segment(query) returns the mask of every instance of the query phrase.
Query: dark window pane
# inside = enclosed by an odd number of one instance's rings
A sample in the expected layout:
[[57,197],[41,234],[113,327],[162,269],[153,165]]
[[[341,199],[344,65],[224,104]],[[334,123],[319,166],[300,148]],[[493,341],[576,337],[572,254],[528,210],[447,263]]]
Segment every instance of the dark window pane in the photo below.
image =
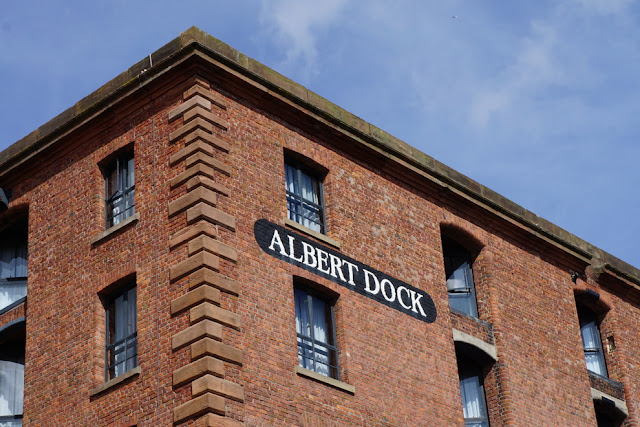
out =
[[0,416],[18,415],[22,414],[23,408],[24,384],[24,363],[19,363],[14,361],[0,360]]
[[27,224],[11,225],[7,230],[0,233],[0,310],[27,296]]
[[337,351],[334,341],[335,335],[332,318],[332,306],[323,300],[302,290],[295,287],[294,291],[296,322],[296,331],[298,335],[298,355],[299,363],[302,367],[333,378],[338,378]]
[[324,211],[321,190],[321,184],[317,177],[299,165],[292,163],[285,163],[285,186],[287,194],[288,218],[318,232],[324,232]]
[[137,366],[137,338],[136,287],[121,292],[112,297],[107,307],[106,318],[107,316],[107,341],[106,346],[107,380],[116,377]]
[[463,412],[465,420],[465,426],[489,426],[487,409],[482,378],[482,373],[480,368],[473,365],[467,365],[465,361],[459,366],[460,374],[460,389],[463,406]]
[[579,307],[578,312],[587,369],[599,375],[607,377],[608,375],[606,367],[597,317],[593,312],[585,307]]
[[443,251],[446,279],[446,283],[449,299],[450,307],[474,317],[478,317],[474,282],[471,267],[471,258],[468,252],[461,246],[452,240],[443,237]]
[[23,412],[24,383],[25,338],[24,325],[9,333],[5,338],[0,346],[0,426],[5,425],[21,425],[21,420]]
[[105,172],[106,216],[107,228],[117,224],[135,213],[134,195],[135,191],[134,159],[132,152],[118,156]]
[[450,292],[448,296],[449,302],[450,307],[461,312],[468,314],[472,316],[477,317],[477,313],[471,297],[469,293],[452,293]]

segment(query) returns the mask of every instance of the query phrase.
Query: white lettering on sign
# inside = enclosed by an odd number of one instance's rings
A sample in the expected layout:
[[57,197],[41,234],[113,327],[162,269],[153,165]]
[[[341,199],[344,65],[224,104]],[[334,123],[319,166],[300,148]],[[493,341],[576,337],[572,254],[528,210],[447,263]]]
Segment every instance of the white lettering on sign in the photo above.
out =
[[397,289],[397,297],[398,301],[402,307],[408,310],[411,309],[411,305],[405,303],[402,297],[402,293],[404,290],[409,297],[411,296],[410,292],[407,288],[403,286],[399,286]]
[[280,254],[286,256],[288,256],[285,250],[283,245],[279,234],[277,230],[274,230],[273,236],[269,248],[270,250],[275,251],[274,246],[277,245],[280,247]]
[[358,266],[345,260],[343,260],[343,266],[346,265],[348,266],[349,275],[349,279],[347,283],[352,286],[355,286],[354,279],[354,272],[358,272]]
[[[363,270],[365,277],[365,291],[371,294],[375,295],[379,292],[380,284],[377,278],[374,274],[369,271],[365,269],[363,269]],[[376,284],[374,288],[371,287],[371,283],[372,283]]]
[[[315,268],[317,263],[316,261],[315,254],[315,248],[307,243],[306,242],[302,242],[303,249],[304,255],[304,259],[303,263],[308,266],[312,268]],[[311,258],[313,261],[313,263],[310,262]]]
[[388,306],[429,323],[435,321],[436,317],[435,305],[428,294],[401,281],[378,271],[329,248],[324,247],[305,237],[265,220],[258,220],[254,228],[257,240],[263,250],[273,256],[317,274]]
[[420,313],[422,316],[426,316],[426,315],[420,302],[420,299],[424,296],[421,294],[419,294],[412,290],[411,291],[412,307],[412,311],[418,314],[418,310],[416,310],[416,306],[418,308]]

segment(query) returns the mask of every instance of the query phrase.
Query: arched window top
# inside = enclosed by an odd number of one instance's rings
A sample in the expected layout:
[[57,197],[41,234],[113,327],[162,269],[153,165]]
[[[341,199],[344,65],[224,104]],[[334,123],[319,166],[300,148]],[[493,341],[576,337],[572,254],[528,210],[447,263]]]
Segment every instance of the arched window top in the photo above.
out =
[[617,427],[621,425],[629,414],[627,406],[624,400],[618,399],[593,388],[590,389],[594,404],[598,426],[606,426]]
[[462,355],[467,359],[471,359],[476,363],[482,365],[490,365],[497,361],[497,350],[495,345],[487,343],[477,338],[456,329],[452,329],[454,343],[457,354]]
[[300,165],[317,177],[321,180],[325,178],[329,171],[329,169],[320,163],[313,159],[295,151],[285,148],[283,149],[285,161],[286,162],[292,163]]
[[574,289],[574,295],[577,305],[586,307],[595,313],[599,317],[605,316],[612,308],[610,301],[606,297],[591,289],[587,288],[580,288],[578,289]]
[[483,249],[486,245],[478,234],[471,231],[466,227],[448,222],[440,224],[441,233],[443,237],[443,245],[445,242],[445,238],[450,242],[463,248],[469,253],[472,258],[475,258]]

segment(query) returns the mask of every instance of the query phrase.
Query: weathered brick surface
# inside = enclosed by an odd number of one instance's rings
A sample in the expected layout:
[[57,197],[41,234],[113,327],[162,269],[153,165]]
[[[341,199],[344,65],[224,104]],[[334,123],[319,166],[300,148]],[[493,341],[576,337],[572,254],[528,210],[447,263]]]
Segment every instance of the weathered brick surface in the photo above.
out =
[[452,310],[450,313],[451,319],[451,327],[468,334],[489,344],[494,344],[493,330],[490,324],[474,319]]
[[25,317],[26,309],[26,302],[24,302],[6,311],[0,315],[0,327],[1,327],[21,318]]
[[[168,270],[175,260],[166,243],[171,233],[166,214],[170,196],[167,184],[173,173],[168,166],[168,158],[173,152],[168,146],[168,135],[179,123],[168,124],[166,112],[180,103],[182,94],[171,87],[155,86],[154,100],[141,96],[131,98],[127,104],[113,107],[113,115],[98,116],[91,124],[66,136],[60,145],[10,176],[15,182],[0,184],[13,188],[13,201],[18,205],[28,203],[29,235],[29,261],[24,417],[24,425],[42,426],[61,425],[170,425],[173,421],[173,408],[190,398],[190,390],[173,389],[171,377],[173,370],[187,363],[187,353],[172,355],[170,349],[171,335],[188,326],[188,318],[171,318],[169,303],[179,295],[169,285]],[[136,277],[138,302],[138,357],[141,375],[91,398],[89,391],[105,382],[104,366],[105,322],[100,293],[133,272]],[[118,150],[131,144],[135,153],[136,184],[135,204],[140,220],[92,246],[90,239],[104,231],[104,180],[98,164]]]
[[[601,326],[610,378],[622,384],[629,413],[625,426],[638,425],[640,405],[640,291],[628,281],[607,271],[585,274],[588,264],[449,191],[311,119],[295,118],[284,102],[273,103],[237,81],[230,85],[205,68],[197,70],[211,81],[211,97],[202,95],[203,84],[194,85],[193,69],[175,71],[67,136],[57,145],[0,184],[14,189],[12,205],[29,206],[29,283],[25,383],[25,425],[171,425],[175,420],[204,425],[286,425],[385,426],[464,425],[451,327],[497,346],[498,362],[488,369],[485,381],[492,426],[548,425],[595,426],[590,377],[586,370],[576,309],[575,289],[595,289],[606,303]],[[328,170],[324,184],[328,236],[341,241],[340,252],[431,294],[439,315],[433,324],[421,322],[305,270],[265,254],[254,241],[253,224],[260,218],[282,225],[287,214],[284,181],[284,149],[308,157]],[[338,297],[335,309],[341,380],[356,387],[354,395],[296,374],[297,356],[293,277],[303,277]],[[104,382],[104,309],[100,297],[110,286],[134,272],[138,289],[138,339],[140,375],[91,399],[88,391]],[[91,246],[91,239],[104,230],[104,183],[99,163],[132,143],[136,162],[136,223]],[[491,327],[454,314],[448,308],[441,238],[443,232],[472,247],[480,319]],[[205,301],[241,318],[241,328],[222,326],[218,340],[205,337],[172,352],[172,338],[189,328],[193,315],[198,323],[217,320],[210,310],[196,308]],[[190,383],[210,373],[243,387],[243,403],[208,393],[193,399]],[[213,114],[229,123],[226,131],[198,117],[184,126],[182,105],[199,96],[210,102]],[[200,187],[217,192],[216,208],[201,202],[169,217],[169,204]],[[237,262],[219,258],[205,248],[205,235],[236,250]],[[200,156],[187,168],[188,158],[200,152],[217,161],[207,167]],[[5,323],[19,315],[20,307],[0,318]],[[575,284],[571,279],[572,270],[581,273]],[[209,148],[185,149],[203,143]]]
[[598,376],[590,373],[590,379],[591,387],[596,389],[616,398],[625,401],[624,389],[622,384]]

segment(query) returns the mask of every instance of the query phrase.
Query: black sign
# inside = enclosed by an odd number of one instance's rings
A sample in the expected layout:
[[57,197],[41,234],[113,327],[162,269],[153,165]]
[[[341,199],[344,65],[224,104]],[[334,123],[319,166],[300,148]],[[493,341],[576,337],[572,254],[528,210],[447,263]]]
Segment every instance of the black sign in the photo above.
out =
[[425,292],[348,257],[286,228],[270,222],[264,219],[259,219],[254,225],[254,232],[257,243],[264,251],[270,255],[314,273],[327,279],[422,321],[430,323],[435,322],[437,314],[435,306],[431,297]]

